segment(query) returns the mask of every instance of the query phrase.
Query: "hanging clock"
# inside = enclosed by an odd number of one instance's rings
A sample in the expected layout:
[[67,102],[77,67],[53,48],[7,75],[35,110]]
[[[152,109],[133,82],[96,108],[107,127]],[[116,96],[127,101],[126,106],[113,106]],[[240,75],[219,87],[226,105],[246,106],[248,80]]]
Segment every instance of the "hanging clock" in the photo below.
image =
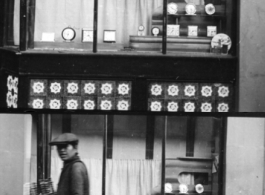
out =
[[62,33],[62,37],[65,41],[69,42],[73,40],[74,40],[74,39],[76,35],[76,33],[74,29],[70,27],[67,27],[63,29]]
[[160,29],[157,27],[153,27],[151,30],[152,35],[156,36],[160,33]]

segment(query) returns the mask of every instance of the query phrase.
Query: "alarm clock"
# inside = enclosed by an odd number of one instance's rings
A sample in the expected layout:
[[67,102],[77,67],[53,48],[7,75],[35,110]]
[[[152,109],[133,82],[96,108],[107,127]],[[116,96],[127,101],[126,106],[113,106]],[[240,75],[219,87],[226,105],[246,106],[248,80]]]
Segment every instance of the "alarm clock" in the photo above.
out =
[[63,29],[62,33],[62,37],[65,41],[69,42],[73,40],[74,40],[74,39],[76,35],[76,33],[74,29],[70,27],[67,27]]
[[185,6],[186,15],[195,15],[196,11],[196,7],[195,4],[192,4],[190,3]]
[[168,4],[167,7],[167,12],[170,14],[176,14],[178,10],[178,7],[176,3],[172,2]]
[[160,33],[160,29],[157,27],[153,27],[151,30],[152,35],[156,36]]
[[138,28],[138,36],[144,36],[145,34],[145,30],[144,32],[145,28],[143,25],[140,25]]
[[215,8],[213,4],[210,3],[206,5],[205,8],[205,12],[209,15],[211,15],[215,13]]

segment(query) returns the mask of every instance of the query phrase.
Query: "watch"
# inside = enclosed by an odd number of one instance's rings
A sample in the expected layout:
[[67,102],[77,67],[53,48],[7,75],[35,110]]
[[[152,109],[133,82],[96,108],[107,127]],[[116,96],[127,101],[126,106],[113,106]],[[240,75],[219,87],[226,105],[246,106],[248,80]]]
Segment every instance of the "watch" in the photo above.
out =
[[170,2],[167,6],[167,12],[170,14],[176,14],[178,10],[178,7],[176,3],[171,2],[171,4]]
[[152,35],[156,36],[160,33],[160,29],[157,27],[153,27],[151,30]]
[[70,27],[67,27],[63,29],[62,34],[62,38],[66,41],[71,41],[75,38],[76,34],[76,33],[74,29]]

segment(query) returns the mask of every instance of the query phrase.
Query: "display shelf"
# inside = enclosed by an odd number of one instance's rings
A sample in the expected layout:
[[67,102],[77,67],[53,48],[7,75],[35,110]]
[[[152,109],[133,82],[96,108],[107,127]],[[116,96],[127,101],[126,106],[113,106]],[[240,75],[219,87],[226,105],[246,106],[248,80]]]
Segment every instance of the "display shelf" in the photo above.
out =
[[212,158],[198,157],[178,157],[176,158],[166,158],[166,160],[176,160],[191,161],[213,161],[213,159]]

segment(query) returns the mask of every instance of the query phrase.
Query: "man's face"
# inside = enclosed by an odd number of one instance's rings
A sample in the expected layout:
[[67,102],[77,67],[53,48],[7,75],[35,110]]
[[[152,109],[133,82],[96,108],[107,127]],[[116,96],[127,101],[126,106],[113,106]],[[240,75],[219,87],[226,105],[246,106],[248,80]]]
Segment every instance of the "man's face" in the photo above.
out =
[[74,156],[76,155],[77,151],[77,149],[70,144],[59,144],[61,145],[57,145],[57,150],[60,157],[63,161],[66,161],[70,159]]

